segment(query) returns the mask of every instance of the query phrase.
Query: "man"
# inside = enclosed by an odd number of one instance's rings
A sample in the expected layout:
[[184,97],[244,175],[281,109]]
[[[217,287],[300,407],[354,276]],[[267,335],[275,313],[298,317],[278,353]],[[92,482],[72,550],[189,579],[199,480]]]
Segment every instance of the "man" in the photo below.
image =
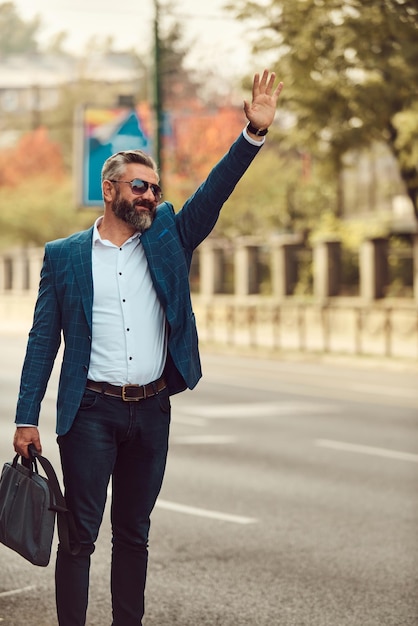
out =
[[89,230],[46,244],[38,298],[23,367],[16,415],[15,452],[26,457],[30,443],[41,453],[41,443],[37,426],[41,404],[63,333],[65,345],[57,401],[57,431],[67,505],[73,513],[81,541],[81,552],[72,556],[58,546],[55,575],[57,612],[60,626],[83,626],[87,616],[90,559],[101,524],[110,478],[112,482],[112,551],[111,582],[113,626],[141,626],[143,617],[150,516],[161,487],[167,455],[170,417],[170,395],[195,386],[201,375],[196,329],[190,298],[188,275],[193,251],[211,231],[223,205],[261,147],[274,116],[282,82],[275,89],[275,74],[267,71],[253,77],[252,103],[244,102],[244,111],[249,123],[228,152],[176,215],[171,204],[162,202],[156,165],[148,155],[136,150],[117,153],[105,162],[102,172],[104,213]]

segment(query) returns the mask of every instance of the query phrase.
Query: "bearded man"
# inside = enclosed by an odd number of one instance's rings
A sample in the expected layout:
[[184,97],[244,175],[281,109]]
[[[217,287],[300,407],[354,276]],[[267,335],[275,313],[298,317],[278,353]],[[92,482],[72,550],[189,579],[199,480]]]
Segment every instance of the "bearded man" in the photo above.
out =
[[85,626],[88,600],[90,562],[104,512],[110,479],[112,487],[112,559],[111,568],[112,626],[142,626],[150,517],[162,484],[168,449],[171,395],[195,386],[201,376],[196,326],[191,303],[188,277],[193,251],[209,235],[224,204],[262,146],[269,126],[273,121],[282,83],[275,87],[275,74],[265,71],[254,76],[252,102],[243,104],[248,124],[205,181],[176,214],[171,204],[163,201],[156,164],[149,156],[138,150],[117,152],[104,163],[102,173],[104,212],[90,229],[46,244],[38,297],[23,368],[16,414],[15,452],[27,458],[29,444],[42,451],[38,425],[40,409],[62,337],[65,343],[57,400],[57,434],[67,504],[74,517],[82,549],[71,555],[58,545],[55,575],[58,622],[60,626]]

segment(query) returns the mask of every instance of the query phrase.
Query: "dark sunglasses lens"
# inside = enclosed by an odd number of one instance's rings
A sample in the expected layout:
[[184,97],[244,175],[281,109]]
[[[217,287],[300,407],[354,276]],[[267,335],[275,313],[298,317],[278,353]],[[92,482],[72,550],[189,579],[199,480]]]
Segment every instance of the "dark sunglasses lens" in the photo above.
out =
[[131,182],[131,186],[132,192],[136,195],[143,195],[147,190],[150,187],[157,201],[161,198],[162,194],[161,188],[158,185],[149,183],[140,179],[135,179]]
[[131,182],[131,186],[132,192],[136,195],[141,195],[145,193],[148,188],[148,183],[147,183],[140,179],[136,179]]
[[157,201],[161,199],[162,193],[162,192],[161,188],[157,185],[151,185],[151,188],[155,197]]

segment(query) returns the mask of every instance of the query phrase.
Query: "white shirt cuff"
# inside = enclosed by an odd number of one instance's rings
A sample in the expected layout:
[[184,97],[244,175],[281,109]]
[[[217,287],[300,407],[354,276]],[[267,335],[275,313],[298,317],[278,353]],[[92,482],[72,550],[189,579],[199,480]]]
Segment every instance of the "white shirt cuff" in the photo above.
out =
[[260,137],[260,140],[257,141],[250,137],[247,131],[247,130],[246,126],[243,130],[243,135],[247,141],[253,145],[258,146],[260,146],[264,144],[265,140],[265,136]]

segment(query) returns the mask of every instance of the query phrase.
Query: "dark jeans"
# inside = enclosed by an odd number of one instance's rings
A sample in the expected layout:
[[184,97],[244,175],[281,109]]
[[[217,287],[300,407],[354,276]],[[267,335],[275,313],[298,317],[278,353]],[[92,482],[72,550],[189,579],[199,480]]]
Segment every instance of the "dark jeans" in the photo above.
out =
[[156,396],[136,402],[127,402],[92,391],[86,390],[72,428],[65,436],[58,436],[67,505],[74,515],[82,546],[81,552],[76,556],[67,555],[58,547],[56,566],[56,597],[59,626],[85,626],[88,596],[90,559],[102,520],[110,477],[112,477],[112,503],[111,507],[112,543],[111,586],[113,618],[112,626],[141,626],[144,609],[144,595],[148,555],[148,538],[151,512],[161,488],[166,463],[170,418],[170,400],[166,388]]

